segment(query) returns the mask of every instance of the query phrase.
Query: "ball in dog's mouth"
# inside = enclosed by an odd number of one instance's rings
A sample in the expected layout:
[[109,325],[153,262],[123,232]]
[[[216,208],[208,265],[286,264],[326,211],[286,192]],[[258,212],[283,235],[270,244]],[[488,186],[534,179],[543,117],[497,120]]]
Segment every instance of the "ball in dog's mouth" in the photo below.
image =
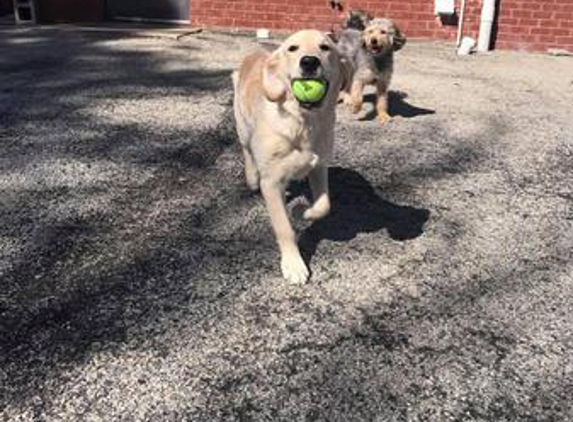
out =
[[294,97],[301,103],[304,105],[319,105],[325,97],[328,91],[328,83],[325,79],[315,78],[298,78],[293,80],[291,84]]

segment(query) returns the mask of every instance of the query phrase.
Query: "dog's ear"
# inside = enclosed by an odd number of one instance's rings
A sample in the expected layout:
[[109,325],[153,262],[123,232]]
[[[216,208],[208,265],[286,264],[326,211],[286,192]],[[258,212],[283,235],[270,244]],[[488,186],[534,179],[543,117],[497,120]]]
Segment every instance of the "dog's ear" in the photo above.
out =
[[281,61],[280,56],[281,52],[277,50],[266,59],[263,68],[262,84],[265,96],[270,101],[277,102],[285,98],[287,91],[287,87],[281,75]]
[[360,47],[362,48],[366,48],[367,46],[367,38],[365,33],[362,33],[360,36]]
[[326,40],[330,47],[333,53],[333,59],[337,61],[338,70],[339,76],[340,91],[349,91],[351,86],[354,73],[354,67],[351,59],[347,56],[341,52],[340,48],[331,37],[330,38],[327,33]]
[[369,13],[363,10],[357,9],[359,10],[351,10],[347,15],[343,23],[344,28],[356,29],[361,31],[365,29],[373,18]]
[[368,12],[364,11],[362,18],[362,23],[364,27],[364,29],[367,27],[374,18],[375,17]]
[[339,36],[338,35],[336,32],[331,31],[331,32],[326,33],[326,35],[330,40],[331,41],[335,44],[337,44],[339,40]]
[[393,33],[393,41],[392,43],[394,52],[395,51],[397,51],[404,47],[407,41],[407,39],[396,24],[393,21],[392,23],[394,35]]

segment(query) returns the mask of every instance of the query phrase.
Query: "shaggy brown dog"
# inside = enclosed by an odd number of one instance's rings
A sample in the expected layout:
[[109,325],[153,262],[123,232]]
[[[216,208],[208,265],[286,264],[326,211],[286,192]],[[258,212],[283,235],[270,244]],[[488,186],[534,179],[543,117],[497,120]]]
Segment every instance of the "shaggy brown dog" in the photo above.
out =
[[376,107],[380,121],[384,123],[389,120],[388,107],[388,91],[393,73],[394,53],[405,45],[406,39],[394,22],[388,19],[374,19],[368,23],[363,32],[352,28],[346,29],[340,34],[338,44],[340,51],[352,61],[355,71],[351,91],[342,96],[346,103],[351,105],[354,113],[360,112],[363,104],[363,90],[366,85],[375,85],[377,89],[377,96]]

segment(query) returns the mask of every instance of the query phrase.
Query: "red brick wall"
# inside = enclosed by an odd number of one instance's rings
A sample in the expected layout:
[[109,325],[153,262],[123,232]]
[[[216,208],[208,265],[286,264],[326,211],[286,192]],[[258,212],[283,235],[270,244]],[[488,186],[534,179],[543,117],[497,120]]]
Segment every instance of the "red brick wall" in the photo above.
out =
[[[340,22],[340,17],[333,13],[329,7],[327,0],[191,0],[191,19],[193,24],[214,27],[249,29],[264,27],[276,30],[293,30],[305,28],[314,28],[328,30]],[[497,48],[536,50],[543,50],[554,47],[564,48],[573,51],[573,0],[500,0],[498,31],[495,39]],[[342,2],[346,9],[363,8],[378,16],[384,16],[395,20],[409,38],[454,40],[456,35],[456,24],[443,24],[434,14],[434,0],[349,0]],[[482,0],[466,0],[466,6],[464,24],[464,34],[477,38]],[[459,10],[461,0],[456,0],[456,10]]]
[[[191,19],[194,24],[216,27],[230,27],[244,29],[264,27],[272,29],[285,30],[293,30],[305,28],[315,28],[327,30],[340,22],[340,16],[333,13],[327,0],[191,0]],[[354,0],[342,2],[346,9],[362,8],[377,16],[384,16],[394,19],[409,36],[415,38],[438,38],[442,39],[455,37],[456,25],[442,25],[434,14],[434,0]],[[478,7],[480,0],[467,0],[469,11]],[[468,13],[467,21],[473,27],[478,23],[473,13]]]
[[573,52],[573,0],[501,0],[496,46],[500,48],[509,49],[545,51],[550,48],[560,48]]

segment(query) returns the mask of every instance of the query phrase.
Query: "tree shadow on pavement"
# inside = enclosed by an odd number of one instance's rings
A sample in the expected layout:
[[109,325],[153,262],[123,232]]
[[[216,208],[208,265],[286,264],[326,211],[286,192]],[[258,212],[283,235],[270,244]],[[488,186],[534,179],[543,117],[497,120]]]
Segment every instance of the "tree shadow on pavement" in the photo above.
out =
[[[233,118],[227,106],[231,69],[204,67],[197,55],[163,55],[152,40],[135,46],[121,43],[121,35],[75,33],[73,37],[59,37],[60,31],[47,29],[40,32],[20,32],[0,39],[0,74],[8,76],[0,79],[0,138],[4,149],[0,162],[0,242],[0,273],[0,385],[0,408],[23,401],[30,385],[44,379],[56,379],[62,367],[77,364],[100,347],[109,350],[132,341],[127,334],[134,322],[161,325],[163,317],[192,299],[219,294],[221,281],[195,283],[208,263],[221,262],[230,267],[227,238],[213,239],[192,224],[205,214],[217,185],[205,182],[205,171],[235,142]],[[182,122],[193,108],[192,100],[221,93],[212,109],[220,114],[204,127]],[[134,103],[160,99],[165,110],[155,104],[135,107]],[[204,195],[197,205],[187,197]],[[236,292],[236,283],[223,293]],[[166,67],[167,58],[178,67]],[[166,108],[170,101],[177,102],[177,107]],[[147,113],[147,117],[133,118],[140,113]]]
[[329,169],[332,207],[331,213],[324,219],[316,222],[302,233],[299,242],[302,254],[307,262],[311,260],[321,240],[326,239],[337,241],[347,241],[353,239],[360,233],[370,233],[386,229],[392,240],[403,241],[415,238],[421,235],[430,214],[429,210],[406,206],[401,206],[382,199],[368,181],[356,171],[339,167]]

